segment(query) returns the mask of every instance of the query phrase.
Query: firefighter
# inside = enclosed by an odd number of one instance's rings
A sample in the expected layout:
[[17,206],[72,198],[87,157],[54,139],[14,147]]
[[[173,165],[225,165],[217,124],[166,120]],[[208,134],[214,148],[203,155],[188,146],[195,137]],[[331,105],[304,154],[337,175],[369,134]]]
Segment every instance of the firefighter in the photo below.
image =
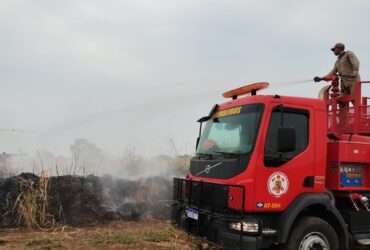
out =
[[335,63],[334,67],[326,76],[322,77],[317,77],[319,76],[314,77],[314,81],[317,82],[324,80],[331,79],[335,75],[339,75],[340,79],[340,84],[342,95],[354,95],[354,90],[356,83],[360,81],[359,69],[360,63],[358,59],[354,53],[350,51],[346,51],[344,43],[338,43],[331,49],[337,57],[337,61]]

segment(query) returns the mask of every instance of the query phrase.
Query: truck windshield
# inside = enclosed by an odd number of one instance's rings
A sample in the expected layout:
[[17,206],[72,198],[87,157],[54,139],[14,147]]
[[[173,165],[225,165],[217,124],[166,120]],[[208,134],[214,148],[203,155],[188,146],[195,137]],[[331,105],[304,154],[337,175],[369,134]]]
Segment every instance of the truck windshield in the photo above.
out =
[[220,111],[218,111],[207,123],[202,134],[197,151],[198,155],[205,154],[210,154],[214,155],[219,154],[249,154],[253,149],[258,131],[263,110],[263,104],[251,104]]

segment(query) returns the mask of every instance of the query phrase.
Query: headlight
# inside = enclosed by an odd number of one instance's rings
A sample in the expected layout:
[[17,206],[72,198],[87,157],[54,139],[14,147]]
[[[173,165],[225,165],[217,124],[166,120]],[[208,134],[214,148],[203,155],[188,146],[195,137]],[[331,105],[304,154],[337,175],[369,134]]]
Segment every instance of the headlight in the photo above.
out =
[[233,230],[245,232],[250,233],[258,233],[259,231],[259,226],[258,222],[249,222],[241,221],[243,222],[238,222],[230,223],[230,228]]

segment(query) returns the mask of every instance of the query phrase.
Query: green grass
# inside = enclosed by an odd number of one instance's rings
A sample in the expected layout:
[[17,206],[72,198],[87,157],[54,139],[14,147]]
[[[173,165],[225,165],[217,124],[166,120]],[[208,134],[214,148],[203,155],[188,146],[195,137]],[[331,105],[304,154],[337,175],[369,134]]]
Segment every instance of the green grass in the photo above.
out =
[[161,230],[149,230],[144,232],[144,237],[142,238],[146,241],[153,242],[167,242],[176,237],[176,235],[175,231],[172,227],[168,227]]
[[137,243],[139,240],[139,238],[135,235],[125,232],[118,232],[109,235],[105,235],[97,238],[94,242],[96,244],[106,244],[108,243],[113,244],[117,244],[128,245]]

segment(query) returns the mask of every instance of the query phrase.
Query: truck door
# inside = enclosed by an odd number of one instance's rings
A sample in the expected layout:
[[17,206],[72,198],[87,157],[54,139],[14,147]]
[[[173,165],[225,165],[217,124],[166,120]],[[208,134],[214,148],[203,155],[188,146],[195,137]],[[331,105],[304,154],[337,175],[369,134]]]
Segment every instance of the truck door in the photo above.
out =
[[[282,211],[289,205],[291,201],[303,192],[308,192],[312,189],[314,180],[314,150],[310,138],[310,134],[312,134],[310,123],[310,111],[306,109],[297,108],[279,105],[272,109],[268,127],[266,132],[264,150],[263,156],[260,159],[259,166],[257,167],[255,200],[256,202],[256,211]],[[291,132],[288,140],[295,140],[294,147],[284,152],[279,152],[279,128],[285,128]]]

